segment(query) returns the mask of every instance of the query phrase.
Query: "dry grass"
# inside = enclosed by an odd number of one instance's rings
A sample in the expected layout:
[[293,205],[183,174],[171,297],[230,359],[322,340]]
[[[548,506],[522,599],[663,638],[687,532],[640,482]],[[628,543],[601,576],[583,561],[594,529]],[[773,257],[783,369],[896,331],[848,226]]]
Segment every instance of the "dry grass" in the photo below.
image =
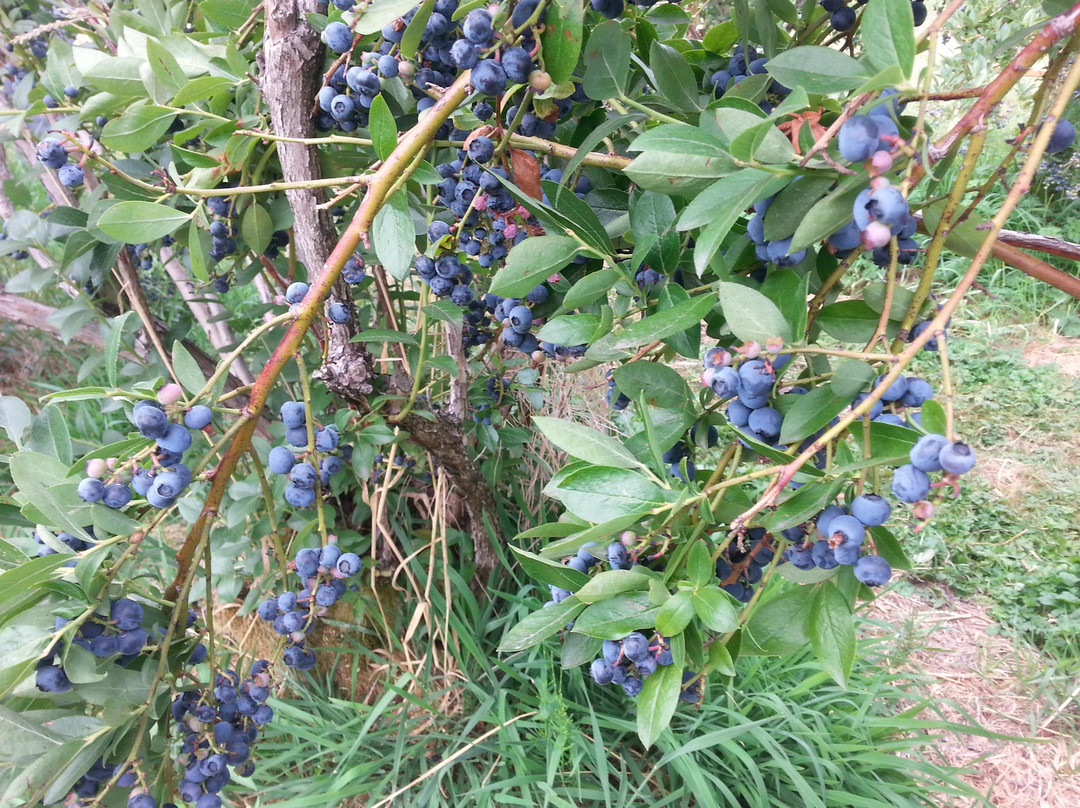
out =
[[1026,362],[1031,366],[1036,366],[1046,364],[1056,364],[1065,375],[1075,378],[1080,376],[1080,340],[1072,339],[1061,336],[1054,336],[1046,341],[1026,340],[1023,345],[1023,351]]
[[893,590],[879,598],[870,609],[870,616],[895,624],[906,624],[908,630],[924,636],[925,648],[913,652],[903,665],[931,679],[927,694],[938,703],[945,718],[962,723],[969,721],[997,734],[1039,739],[1031,741],[1005,741],[962,734],[943,739],[941,750],[946,763],[975,771],[966,778],[972,786],[989,795],[991,803],[999,808],[1075,808],[1080,805],[1080,749],[1074,737],[1056,728],[1053,715],[1023,685],[1028,674],[1042,663],[1033,652],[1017,646],[1008,638],[993,634],[996,624],[981,605],[953,597],[942,607],[925,598],[905,596]]

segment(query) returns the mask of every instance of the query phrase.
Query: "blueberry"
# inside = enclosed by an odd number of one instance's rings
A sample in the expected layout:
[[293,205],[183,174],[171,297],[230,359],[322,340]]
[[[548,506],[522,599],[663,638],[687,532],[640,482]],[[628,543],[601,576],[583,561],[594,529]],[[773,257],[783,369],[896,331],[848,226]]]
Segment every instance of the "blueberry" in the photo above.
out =
[[478,136],[471,141],[468,148],[468,157],[478,163],[486,163],[492,159],[495,147],[494,142],[489,138],[485,136]]
[[65,147],[61,142],[54,140],[44,140],[38,143],[36,150],[36,154],[38,159],[45,167],[57,170],[61,168],[67,162],[68,156]]
[[533,318],[531,310],[525,306],[519,305],[510,310],[507,315],[507,319],[509,319],[511,328],[519,334],[527,334],[531,327]]
[[130,631],[139,627],[142,623],[144,616],[143,608],[138,602],[128,598],[117,598],[109,607],[109,620],[117,625],[115,626],[122,631]]
[[944,435],[936,434],[930,434],[921,437],[909,452],[909,460],[915,468],[925,472],[929,472],[941,470],[940,454],[945,447],[949,445],[949,441]]
[[920,0],[913,0],[911,7],[913,14],[915,28],[921,26],[926,20],[928,12],[925,3]]
[[878,587],[887,584],[890,580],[892,571],[890,565],[881,556],[867,555],[860,558],[854,566],[854,572],[856,579],[868,586]]
[[839,564],[834,551],[826,540],[821,540],[814,543],[810,551],[811,558],[814,565],[823,570],[829,570],[835,568]]
[[364,280],[365,276],[364,262],[355,256],[351,256],[347,261],[342,272],[342,277],[346,283],[353,285],[360,283]]
[[641,679],[633,676],[627,676],[625,680],[622,684],[625,693],[628,697],[633,698],[640,694],[643,687],[643,683]]
[[505,71],[498,63],[489,59],[481,62],[473,71],[471,75],[472,83],[476,91],[483,95],[496,96],[501,94],[505,90],[507,79]]
[[912,503],[923,500],[928,496],[930,489],[930,479],[926,472],[913,465],[909,464],[900,467],[895,471],[892,484],[893,494],[902,501]]
[[337,571],[348,577],[356,574],[362,569],[362,562],[358,555],[354,553],[343,553],[337,561],[336,565]]
[[742,390],[749,396],[758,396],[767,395],[775,381],[775,374],[768,368],[762,359],[754,359],[742,364],[738,371]]
[[83,184],[84,180],[84,170],[79,166],[72,163],[67,163],[58,169],[58,176],[60,183],[69,188],[76,188]]
[[777,438],[780,433],[783,419],[780,413],[772,407],[763,407],[750,412],[747,425],[749,429],[766,439]]
[[100,480],[88,477],[83,479],[79,484],[76,492],[79,497],[85,501],[91,503],[101,501],[105,494],[105,486]]
[[35,683],[39,690],[48,693],[55,693],[64,692],[72,688],[72,684],[68,679],[62,668],[51,665],[38,668],[35,677]]
[[617,664],[621,657],[622,649],[622,645],[620,641],[616,640],[604,640],[602,646],[602,651],[603,657],[609,664],[613,666]]
[[515,83],[524,83],[528,81],[528,77],[533,68],[533,60],[526,49],[519,47],[512,47],[502,52],[500,60],[509,80]]
[[314,433],[315,447],[319,452],[328,452],[332,451],[338,446],[339,438],[337,431],[332,427],[317,428]]
[[128,485],[121,483],[113,483],[105,487],[102,499],[103,504],[110,508],[115,509],[123,508],[131,501],[133,494],[132,490]]
[[287,503],[292,506],[298,508],[304,508],[311,507],[315,501],[315,493],[313,488],[307,487],[300,487],[294,484],[289,484],[285,490],[284,497]]
[[728,404],[726,411],[729,420],[735,427],[747,427],[750,415],[753,411],[738,399],[735,399]]
[[883,525],[889,518],[891,511],[891,506],[886,499],[876,494],[864,494],[855,498],[851,504],[852,515],[866,526],[874,526]]
[[138,654],[145,645],[147,640],[147,632],[141,628],[136,628],[132,630],[121,632],[117,637],[117,647],[120,654],[125,655]]
[[890,226],[901,222],[909,213],[908,203],[898,188],[890,185],[871,191],[866,209],[872,219]]
[[834,549],[834,556],[837,563],[841,565],[850,566],[856,564],[861,554],[861,546],[854,544],[841,544]]
[[590,667],[590,674],[592,678],[597,684],[604,685],[611,683],[614,675],[614,669],[612,664],[605,658],[601,657],[593,661]]
[[287,401],[281,405],[280,412],[280,416],[283,423],[288,429],[298,428],[304,426],[306,417],[305,406],[303,402],[293,401]]
[[[900,400],[907,391],[908,382],[905,376],[901,375],[895,379],[881,395],[880,400],[884,402],[892,402]],[[873,386],[875,389],[881,384],[885,377],[884,374],[875,379]]]
[[284,446],[276,446],[271,449],[268,458],[268,467],[271,472],[277,474],[287,474],[294,467],[296,460],[291,450]]
[[303,488],[313,488],[318,477],[316,469],[310,463],[304,462],[293,466],[289,473],[289,480],[296,486]]
[[[881,415],[883,411],[884,406],[879,399],[872,404],[869,414],[870,418],[873,419]],[[859,406],[869,397],[869,393],[861,393],[852,401],[852,408],[855,408]]]
[[308,284],[303,282],[297,281],[289,285],[285,293],[285,299],[288,304],[296,304],[301,302],[307,294],[309,290]]
[[[347,51],[352,47],[353,39],[352,33],[348,26],[343,23],[335,21],[328,24],[323,32],[322,38],[327,47],[336,52],[343,53]],[[204,808],[202,805],[198,808]]]
[[710,386],[715,395],[722,400],[730,398],[738,394],[741,387],[741,374],[731,367],[722,367],[713,373]]
[[[837,137],[837,145],[842,157],[851,162],[861,162],[869,158],[878,149],[879,135],[879,122],[869,115],[857,115],[847,120],[841,127]],[[837,13],[851,12],[851,25],[854,21],[854,13],[844,7],[843,11],[834,12],[834,18]]]
[[833,537],[839,534],[841,538],[841,543],[849,545],[861,545],[865,538],[865,529],[863,525],[856,517],[845,514],[841,514],[832,519],[828,524],[829,537]]
[[472,68],[479,62],[479,52],[475,44],[466,39],[456,40],[450,50],[449,59],[452,64],[459,69],[463,70]]
[[944,471],[951,474],[965,474],[975,466],[976,460],[975,452],[968,445],[961,442],[955,442],[947,445],[942,448],[939,455],[939,463]]
[[845,514],[844,509],[837,505],[830,505],[822,511],[817,517],[816,522],[816,526],[820,534],[826,538],[832,535],[831,524],[834,519]]
[[854,25],[856,21],[856,14],[854,10],[846,7],[842,7],[830,15],[830,24],[835,31],[842,32],[850,30]]
[[859,246],[861,239],[861,230],[854,220],[846,225],[840,230],[829,236],[828,241],[829,245],[839,251],[851,250]]
[[924,402],[934,398],[934,392],[932,386],[924,379],[917,377],[908,377],[908,385],[907,390],[900,400],[904,406],[916,408],[921,407]]
[[260,603],[257,609],[257,613],[260,618],[267,621],[273,620],[278,614],[278,602],[277,598],[270,598]]
[[164,411],[155,404],[147,402],[142,406],[136,405],[133,414],[133,421],[136,428],[143,437],[154,440],[163,436],[169,425],[168,418]]
[[386,78],[393,78],[398,76],[399,72],[399,64],[396,58],[390,55],[382,55],[379,59],[377,64],[379,73]]
[[157,446],[166,451],[175,453],[182,454],[191,446],[192,440],[191,432],[186,428],[179,424],[170,424],[163,435],[157,439]]
[[204,405],[195,405],[185,414],[184,423],[188,429],[201,430],[210,424],[212,419],[212,410],[208,407]]
[[632,632],[623,639],[622,644],[623,654],[630,660],[636,663],[647,656],[649,651],[649,642],[645,635],[638,632]]
[[127,808],[157,808],[156,800],[149,794],[145,793],[131,795],[127,802]]
[[462,33],[468,41],[477,44],[485,44],[491,39],[494,33],[491,14],[484,9],[474,9],[467,14],[462,24]]

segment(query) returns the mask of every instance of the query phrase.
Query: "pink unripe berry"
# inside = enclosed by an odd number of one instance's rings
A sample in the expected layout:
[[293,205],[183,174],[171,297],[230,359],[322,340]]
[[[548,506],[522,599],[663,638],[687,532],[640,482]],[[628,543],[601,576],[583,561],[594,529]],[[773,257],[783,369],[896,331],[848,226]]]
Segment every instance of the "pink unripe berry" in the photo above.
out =
[[914,517],[919,520],[928,520],[934,515],[935,509],[934,505],[927,501],[921,501],[914,504],[912,511]]
[[638,538],[636,534],[632,531],[627,530],[620,534],[620,540],[624,547],[628,547],[637,544]]
[[108,468],[105,460],[100,458],[96,458],[88,461],[86,465],[86,472],[87,476],[95,478],[101,478],[107,472]]
[[167,406],[176,403],[182,397],[183,393],[181,386],[175,383],[169,383],[160,388],[157,394],[157,399],[160,404]]
[[518,225],[515,223],[508,223],[504,230],[504,237],[507,239],[512,239],[517,236],[518,230]]
[[871,222],[861,234],[861,239],[863,246],[867,249],[873,249],[883,246],[888,243],[891,237],[891,232],[889,226],[879,222]]
[[113,457],[108,457],[105,461],[107,467],[110,471],[115,468],[119,458]]
[[880,150],[871,155],[870,162],[872,167],[876,173],[883,174],[889,171],[893,165],[893,157],[888,151]]
[[711,387],[713,380],[718,369],[714,368],[706,368],[701,375],[700,380],[703,387]]
[[876,177],[871,181],[870,186],[873,191],[877,191],[892,185],[888,178],[882,177]]
[[748,359],[753,359],[758,357],[761,352],[761,345],[755,341],[749,341],[742,348],[741,353]]

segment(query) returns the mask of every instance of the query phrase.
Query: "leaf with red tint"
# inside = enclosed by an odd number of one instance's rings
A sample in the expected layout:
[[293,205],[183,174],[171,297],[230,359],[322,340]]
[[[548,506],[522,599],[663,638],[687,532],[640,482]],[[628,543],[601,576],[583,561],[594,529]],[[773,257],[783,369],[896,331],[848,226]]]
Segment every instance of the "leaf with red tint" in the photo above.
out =
[[532,156],[524,151],[516,149],[510,149],[512,169],[515,183],[528,195],[538,200],[542,199],[542,192],[540,182],[540,167],[538,161]]

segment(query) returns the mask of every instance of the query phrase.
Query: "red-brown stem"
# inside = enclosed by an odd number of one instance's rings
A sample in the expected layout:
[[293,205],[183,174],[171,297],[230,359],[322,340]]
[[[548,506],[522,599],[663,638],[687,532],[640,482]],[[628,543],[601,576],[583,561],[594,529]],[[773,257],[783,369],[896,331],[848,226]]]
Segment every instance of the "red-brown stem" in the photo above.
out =
[[345,263],[360,242],[369,247],[369,231],[375,216],[386,200],[388,191],[401,179],[408,176],[414,156],[431,141],[442,124],[466,97],[470,88],[470,71],[465,71],[400,141],[394,151],[373,177],[360,206],[301,303],[296,316],[252,387],[250,399],[241,416],[243,423],[211,476],[212,484],[201,512],[177,554],[177,575],[166,591],[166,600],[175,600],[188,575],[201,537],[217,514],[226,488],[239,460],[248,449],[261,412],[279,374],[298,349],[306,333],[322,310],[323,304]]
[[1035,37],[1023,48],[1006,69],[987,85],[983,93],[972,107],[954,126],[950,131],[936,142],[930,151],[931,158],[937,160],[948,154],[959,139],[977,126],[984,124],[987,115],[1038,60],[1044,57],[1052,45],[1064,38],[1072,35],[1080,18],[1080,2],[1067,12],[1051,19]]

